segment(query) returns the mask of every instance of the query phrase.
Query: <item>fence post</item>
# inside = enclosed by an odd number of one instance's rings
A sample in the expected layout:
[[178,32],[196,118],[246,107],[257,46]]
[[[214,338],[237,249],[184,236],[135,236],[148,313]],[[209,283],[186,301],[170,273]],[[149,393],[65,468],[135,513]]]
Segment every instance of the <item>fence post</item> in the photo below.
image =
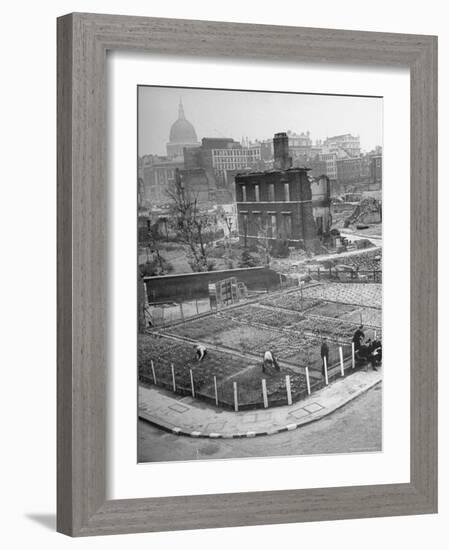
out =
[[352,351],[352,369],[356,368],[355,367],[355,344],[353,341],[351,345]]
[[175,377],[174,366],[172,362],[171,367],[172,377],[173,391],[176,392],[176,384]]
[[157,381],[156,377],[154,363],[152,359],[151,361],[151,365],[153,380],[155,385],[157,385]]
[[237,387],[237,383],[235,382],[233,382],[234,398],[234,409],[237,413],[238,409],[238,398]]
[[285,379],[286,383],[287,401],[288,405],[292,405],[291,387],[290,380],[290,376],[288,375],[286,375]]
[[194,382],[193,378],[193,374],[192,369],[190,369],[190,373],[191,387],[192,397],[195,398]]
[[197,315],[199,314],[198,301],[197,297],[195,300],[196,304],[196,311]]
[[181,318],[184,323],[184,316],[182,303],[179,303],[180,311]]
[[327,359],[325,355],[323,358],[324,363],[324,367],[325,381],[326,387],[329,383],[328,378],[328,372]]
[[306,377],[307,389],[308,395],[312,394],[311,393],[310,380],[309,372],[309,368],[307,365],[305,368]]
[[215,401],[217,408],[218,406],[218,395],[217,380],[215,375],[214,378],[214,383],[215,397]]
[[343,378],[345,374],[344,372],[344,368],[343,353],[343,349],[341,345],[339,348],[340,364],[341,375]]
[[266,384],[266,380],[264,379],[262,379],[262,390],[263,396],[264,408],[268,408],[268,401]]

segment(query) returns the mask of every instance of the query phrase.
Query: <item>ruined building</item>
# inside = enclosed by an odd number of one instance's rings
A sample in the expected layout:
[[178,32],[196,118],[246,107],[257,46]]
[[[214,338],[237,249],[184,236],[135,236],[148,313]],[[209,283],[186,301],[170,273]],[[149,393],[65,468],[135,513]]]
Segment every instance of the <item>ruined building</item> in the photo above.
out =
[[325,214],[330,212],[329,189],[328,180],[313,183],[319,187],[316,204],[312,205],[312,196],[311,181],[308,175],[309,169],[303,167],[293,168],[291,158],[289,154],[288,137],[286,133],[279,133],[274,135],[274,169],[269,171],[249,172],[236,175],[235,179],[239,237],[242,244],[267,239],[274,241],[278,239],[287,240],[289,246],[315,252],[320,249],[319,231],[314,216],[314,207],[320,219],[319,225],[321,232],[329,230],[330,214],[326,220]]

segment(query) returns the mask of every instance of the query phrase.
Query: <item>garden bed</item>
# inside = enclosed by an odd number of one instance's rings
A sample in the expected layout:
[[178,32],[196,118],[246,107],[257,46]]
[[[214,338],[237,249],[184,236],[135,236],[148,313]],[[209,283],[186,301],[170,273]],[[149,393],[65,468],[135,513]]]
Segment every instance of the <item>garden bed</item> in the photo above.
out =
[[302,313],[280,309],[273,309],[256,305],[247,305],[229,310],[225,310],[220,313],[221,316],[238,321],[254,323],[258,323],[277,328],[290,328],[295,326],[300,321],[304,319]]
[[316,305],[321,304],[321,299],[310,295],[306,295],[304,291],[301,297],[301,291],[297,291],[261,299],[261,303],[276,307],[299,312],[305,312]]
[[356,311],[360,311],[360,307],[356,305],[351,304],[347,304],[335,302],[322,302],[308,310],[307,314],[333,318],[340,318],[344,316],[349,313]]
[[382,308],[382,285],[378,284],[358,283],[330,283],[307,287],[302,291],[305,297],[312,299],[358,305],[378,308]]
[[366,325],[375,327],[380,328],[382,324],[382,310],[375,308],[359,308],[359,309],[351,313],[344,315],[344,320],[349,322],[360,323]]
[[173,389],[171,366],[174,366],[176,386],[180,389],[185,388],[187,393],[191,393],[190,368],[193,373],[195,388],[198,390],[213,383],[214,376],[221,380],[234,375],[251,365],[251,360],[216,351],[207,354],[204,360],[199,362],[191,344],[151,335],[139,335],[139,356],[138,360],[139,374],[148,383],[154,382],[151,366],[152,360],[155,369],[157,384]]

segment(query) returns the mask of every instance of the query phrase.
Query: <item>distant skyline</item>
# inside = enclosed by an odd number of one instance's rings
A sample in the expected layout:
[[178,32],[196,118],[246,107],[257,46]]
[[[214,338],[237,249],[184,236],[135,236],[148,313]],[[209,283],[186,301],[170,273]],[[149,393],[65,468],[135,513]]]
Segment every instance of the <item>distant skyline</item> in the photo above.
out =
[[203,137],[229,137],[241,142],[242,137],[248,137],[251,141],[271,139],[275,133],[289,130],[298,134],[309,131],[312,142],[336,135],[349,133],[359,135],[362,150],[369,151],[382,144],[383,119],[382,110],[382,98],[368,97],[318,95],[296,93],[254,92],[241,91],[140,86],[138,92],[138,155],[153,154],[164,156],[171,126],[178,116],[179,100],[183,103],[186,119],[193,124],[200,142]]

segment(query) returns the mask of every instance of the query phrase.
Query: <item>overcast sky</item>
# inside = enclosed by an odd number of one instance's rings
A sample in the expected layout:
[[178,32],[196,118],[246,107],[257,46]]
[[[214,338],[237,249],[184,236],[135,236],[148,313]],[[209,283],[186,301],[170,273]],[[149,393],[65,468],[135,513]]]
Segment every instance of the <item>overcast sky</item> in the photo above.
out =
[[275,133],[289,130],[299,133],[309,130],[313,141],[334,135],[350,133],[360,136],[362,150],[371,150],[377,145],[382,145],[382,98],[316,95],[295,93],[249,92],[199,89],[140,86],[138,98],[138,139],[139,155],[152,154],[165,155],[171,125],[177,119],[179,100],[183,102],[186,119],[194,125],[199,141],[204,137],[229,137],[240,141],[243,135],[251,140],[272,138]]

